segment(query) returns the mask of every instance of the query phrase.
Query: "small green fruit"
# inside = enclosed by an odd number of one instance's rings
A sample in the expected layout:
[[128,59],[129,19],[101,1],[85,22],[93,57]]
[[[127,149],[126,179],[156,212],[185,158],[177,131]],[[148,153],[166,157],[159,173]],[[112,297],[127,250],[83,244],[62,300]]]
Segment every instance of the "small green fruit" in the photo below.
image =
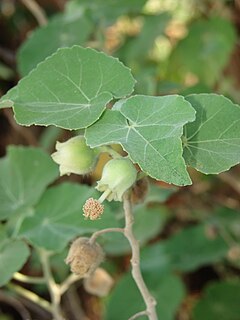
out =
[[96,189],[104,193],[103,195],[105,200],[106,199],[109,201],[113,200],[118,201],[122,201],[123,194],[135,183],[137,176],[137,171],[132,162],[127,158],[121,158],[117,159],[113,159],[108,162],[104,167],[101,180],[98,183]]
[[76,136],[63,143],[57,142],[56,145],[56,152],[51,155],[53,159],[56,163],[60,165],[60,175],[70,175],[70,173],[74,173],[80,175],[90,173],[94,168],[96,164],[98,156],[98,152],[94,149],[92,149],[86,145],[85,138],[82,136]]

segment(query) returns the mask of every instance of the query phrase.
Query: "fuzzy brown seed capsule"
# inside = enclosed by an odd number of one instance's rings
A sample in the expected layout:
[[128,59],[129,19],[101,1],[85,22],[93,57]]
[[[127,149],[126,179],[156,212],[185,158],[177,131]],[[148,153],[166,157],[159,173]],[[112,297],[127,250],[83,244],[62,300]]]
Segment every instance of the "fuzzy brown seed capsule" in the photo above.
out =
[[91,294],[96,295],[100,297],[104,297],[108,295],[112,287],[114,282],[112,277],[103,269],[101,268],[97,268],[93,274],[83,280],[83,284],[86,291]]
[[72,244],[69,251],[67,258],[65,260],[66,264],[69,264],[72,272],[83,277],[87,277],[91,275],[96,269],[103,260],[104,258],[104,253],[101,247],[96,243],[91,244],[89,241],[89,238],[81,237],[75,240]]

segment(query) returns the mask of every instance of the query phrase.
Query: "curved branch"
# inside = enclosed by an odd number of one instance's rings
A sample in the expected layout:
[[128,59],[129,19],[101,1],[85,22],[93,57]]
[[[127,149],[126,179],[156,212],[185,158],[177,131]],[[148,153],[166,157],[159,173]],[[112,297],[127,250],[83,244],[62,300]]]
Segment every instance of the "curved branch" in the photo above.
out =
[[139,242],[135,237],[133,233],[133,228],[134,218],[132,213],[132,209],[129,192],[125,192],[123,199],[123,204],[125,216],[125,224],[124,235],[128,240],[132,250],[132,256],[131,260],[132,270],[132,275],[134,280],[137,285],[140,292],[146,305],[146,313],[150,320],[158,320],[156,310],[156,301],[149,291],[145,283],[141,273],[140,266],[140,253]]

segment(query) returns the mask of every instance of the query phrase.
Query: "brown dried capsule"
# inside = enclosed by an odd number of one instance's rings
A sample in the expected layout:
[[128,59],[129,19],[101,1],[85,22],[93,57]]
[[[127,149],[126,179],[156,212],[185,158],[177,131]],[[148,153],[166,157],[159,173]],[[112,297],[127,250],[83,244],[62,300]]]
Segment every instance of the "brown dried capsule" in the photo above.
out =
[[67,258],[65,260],[66,264],[69,264],[72,272],[83,277],[90,276],[96,269],[103,260],[104,258],[104,253],[101,247],[96,243],[91,244],[89,241],[89,238],[81,237],[75,240],[72,244],[69,251]]
[[108,295],[112,287],[114,282],[112,277],[103,269],[101,268],[97,268],[93,274],[83,280],[83,284],[86,291],[91,294],[96,295],[100,297],[104,297]]

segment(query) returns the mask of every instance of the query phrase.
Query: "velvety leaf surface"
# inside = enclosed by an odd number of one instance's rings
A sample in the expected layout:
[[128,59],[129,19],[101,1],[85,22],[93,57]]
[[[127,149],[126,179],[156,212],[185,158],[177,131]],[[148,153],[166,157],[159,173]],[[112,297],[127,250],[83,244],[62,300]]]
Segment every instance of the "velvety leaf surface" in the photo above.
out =
[[142,170],[154,178],[178,185],[187,185],[192,183],[186,170],[185,163],[182,157],[182,144],[180,138],[182,134],[184,124],[195,119],[195,113],[191,105],[180,96],[175,95],[159,97],[140,96],[134,96],[119,103],[114,111],[108,110],[96,124],[86,130],[86,136],[87,142],[91,147],[114,143],[120,143],[129,154],[134,163],[138,163]]
[[40,149],[27,147],[23,147],[9,146],[7,152],[7,157],[0,159],[0,220],[8,218],[15,213],[22,212],[28,208],[36,204],[47,186],[50,183],[58,176],[58,168],[53,162],[49,155],[48,155]]
[[[185,290],[181,281],[177,276],[169,274],[162,277],[157,273],[144,273],[144,279],[150,291],[157,300],[157,311],[159,319],[170,320],[175,319],[176,312],[185,294]],[[118,282],[111,295],[107,307],[106,320],[127,320],[136,313],[145,309],[145,306],[137,287],[130,274],[127,274]],[[143,316],[138,318],[142,320],[147,318],[147,317]]]
[[28,246],[22,241],[20,240],[12,240],[0,245],[0,286],[2,286],[6,284],[11,279],[13,274],[19,270],[20,270],[26,261],[30,253]]
[[211,284],[205,289],[202,297],[193,310],[193,320],[220,320],[238,320],[240,313],[240,306],[239,302],[240,296],[240,282],[236,280],[235,282],[225,281],[220,282]]
[[98,119],[105,108],[106,104],[114,98],[119,98],[127,96],[132,92],[135,81],[132,76],[130,70],[123,65],[119,60],[113,58],[89,48],[83,48],[79,46],[75,46],[71,48],[63,48],[41,63],[27,76],[20,81],[17,86],[8,92],[1,100],[12,100],[14,104],[14,111],[16,119],[19,124],[26,125],[36,124],[39,125],[54,125],[69,129],[75,129],[84,128],[90,125]]
[[234,104],[228,99],[222,96],[214,94],[195,94],[186,97],[186,98],[196,110],[196,118],[195,122],[187,124],[184,129],[184,135],[183,139],[184,151],[183,155],[187,164],[206,174],[216,174],[227,170],[240,162],[240,106]]
[[84,219],[82,209],[84,202],[90,197],[96,198],[97,194],[94,189],[86,186],[69,183],[63,183],[55,187],[49,188],[45,193],[36,207],[34,215],[25,219],[21,227],[19,234],[27,239],[35,246],[43,248],[50,251],[61,251],[68,243],[72,239],[76,236],[94,232],[99,229],[116,226],[117,223],[114,215],[106,204],[103,219],[92,221]]
[[23,44],[20,48],[18,55],[18,67],[21,74],[23,76],[27,75],[31,70],[37,66],[37,64],[52,54],[59,48],[64,47],[68,47],[76,44],[80,45],[84,44],[86,40],[89,36],[92,30],[93,26],[91,22],[84,16],[83,16],[81,12],[78,13],[73,16],[63,14],[59,14],[52,18],[47,25],[42,27],[35,30],[31,35]]

